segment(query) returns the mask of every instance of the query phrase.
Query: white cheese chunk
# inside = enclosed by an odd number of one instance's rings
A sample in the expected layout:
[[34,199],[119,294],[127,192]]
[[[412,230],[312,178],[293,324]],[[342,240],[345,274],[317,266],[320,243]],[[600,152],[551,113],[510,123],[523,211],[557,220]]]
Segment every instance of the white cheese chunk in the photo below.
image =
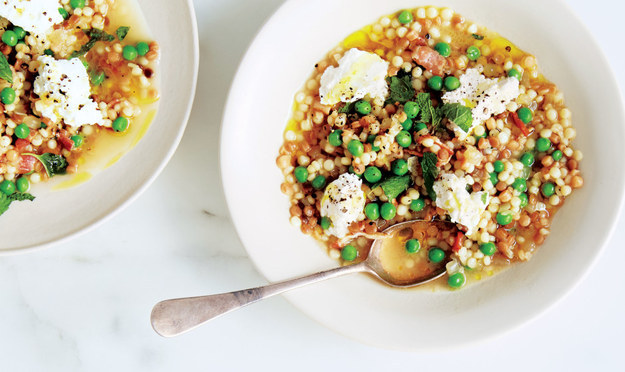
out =
[[444,93],[442,99],[444,103],[458,103],[471,108],[473,120],[471,129],[466,133],[464,133],[462,137],[468,136],[473,128],[493,116],[501,113],[505,111],[507,105],[518,97],[520,93],[518,78],[510,77],[499,79],[491,79],[487,78],[479,72],[477,68],[468,69],[460,78],[460,87],[455,90]]
[[355,174],[344,173],[326,187],[321,203],[321,209],[320,213],[322,217],[328,217],[331,222],[328,232],[331,234],[341,238],[348,234],[348,228],[350,224],[356,221],[361,213],[363,212],[366,200],[365,195],[361,188],[362,182]]
[[22,27],[26,31],[40,35],[45,35],[51,31],[54,25],[63,22],[64,18],[58,11],[62,6],[59,0],[0,0],[0,16],[6,18],[14,25]]
[[76,127],[88,124],[96,124],[103,125],[104,120],[97,103],[90,98],[90,82],[86,68],[78,58],[67,60],[57,60],[50,56],[41,56],[37,59],[41,64],[38,70],[39,74],[34,81],[34,92],[41,99],[35,102],[35,108],[43,116],[56,123],[62,120],[67,124]]
[[320,102],[325,105],[333,105],[339,102],[354,102],[368,95],[373,99],[378,97],[384,99],[388,93],[388,86],[385,79],[387,75],[389,63],[385,61],[376,54],[352,48],[338,61],[339,65],[338,67],[331,66],[326,69],[321,77],[319,93],[320,97]]
[[483,191],[470,193],[466,190],[467,184],[466,180],[453,173],[443,173],[438,180],[434,182],[433,187],[436,194],[436,205],[442,209],[446,210],[454,223],[458,223],[467,227],[467,231],[466,235],[470,236],[477,231],[477,227],[488,204],[489,198],[489,194]]

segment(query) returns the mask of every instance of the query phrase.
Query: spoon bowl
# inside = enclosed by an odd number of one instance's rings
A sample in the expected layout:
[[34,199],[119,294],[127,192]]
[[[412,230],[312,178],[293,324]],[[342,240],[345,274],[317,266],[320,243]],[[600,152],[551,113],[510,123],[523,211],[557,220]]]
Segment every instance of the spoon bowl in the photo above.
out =
[[382,256],[386,249],[384,242],[405,230],[412,237],[412,226],[418,223],[429,224],[441,224],[454,229],[456,224],[440,221],[431,222],[420,220],[411,220],[392,225],[383,231],[383,236],[374,240],[366,259],[358,263],[344,266],[264,286],[225,293],[212,295],[165,300],[158,303],[154,306],[151,316],[151,323],[155,331],[162,336],[167,337],[175,336],[191,330],[221,315],[272,296],[313,283],[332,278],[358,272],[366,272],[390,286],[398,288],[406,288],[413,287],[427,283],[439,278],[445,274],[445,266],[449,259],[449,255],[440,263],[440,267],[423,275],[408,279],[397,278],[384,264],[385,260]]

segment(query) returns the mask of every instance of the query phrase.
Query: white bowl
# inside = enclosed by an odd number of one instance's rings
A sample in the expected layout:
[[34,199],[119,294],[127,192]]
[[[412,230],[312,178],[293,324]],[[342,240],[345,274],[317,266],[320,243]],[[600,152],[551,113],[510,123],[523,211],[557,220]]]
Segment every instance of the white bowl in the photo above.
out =
[[67,240],[110,217],[134,200],[158,175],[173,154],[183,134],[190,112],[195,90],[199,60],[198,34],[193,6],[190,0],[138,0],[152,37],[160,44],[160,100],[157,115],[146,133],[137,145],[112,166],[96,174],[92,179],[78,186],[57,191],[53,191],[49,185],[41,184],[32,190],[36,197],[34,202],[13,203],[8,211],[0,217],[0,254],[18,252]]
[[[581,165],[586,184],[568,199],[554,221],[551,235],[530,262],[514,265],[495,277],[457,291],[396,290],[379,284],[364,275],[356,275],[318,284],[286,294],[287,299],[307,314],[333,330],[366,343],[395,349],[416,350],[445,348],[491,337],[525,323],[554,304],[572,290],[593,265],[613,230],[623,200],[625,185],[624,151],[625,135],[622,101],[608,64],[587,30],[561,1],[530,0],[526,1],[455,0],[441,1],[429,0],[430,4],[451,7],[464,16],[502,34],[520,47],[536,55],[543,73],[561,88],[572,111],[577,134],[576,146],[586,155]],[[222,126],[221,163],[224,187],[233,220],[243,243],[259,270],[272,282],[337,265],[314,241],[289,224],[288,200],[280,191],[281,175],[275,161],[294,95],[312,72],[313,65],[350,33],[377,20],[380,16],[420,5],[414,1],[346,0],[320,0],[315,2],[289,1],[280,8],[259,33],[242,62],[232,87]]]

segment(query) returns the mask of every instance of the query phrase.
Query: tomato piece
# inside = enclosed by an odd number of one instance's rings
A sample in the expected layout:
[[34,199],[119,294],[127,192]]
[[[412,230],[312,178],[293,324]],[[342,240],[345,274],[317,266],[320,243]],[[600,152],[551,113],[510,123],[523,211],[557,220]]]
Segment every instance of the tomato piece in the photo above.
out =
[[455,253],[458,253],[462,246],[461,242],[462,244],[463,233],[459,231],[454,241],[454,243],[452,247],[452,251]]
[[17,139],[15,143],[15,147],[18,152],[23,152],[24,150],[30,143],[28,140],[24,139]]

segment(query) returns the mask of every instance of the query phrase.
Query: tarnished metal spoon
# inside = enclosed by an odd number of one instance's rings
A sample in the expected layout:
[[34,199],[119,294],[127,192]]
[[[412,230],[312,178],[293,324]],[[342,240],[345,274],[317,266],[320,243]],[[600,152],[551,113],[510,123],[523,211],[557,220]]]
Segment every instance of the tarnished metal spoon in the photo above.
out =
[[[412,281],[398,280],[385,270],[381,263],[380,256],[385,238],[374,239],[367,259],[361,262],[332,269],[264,286],[226,293],[211,295],[164,300],[155,305],[151,314],[151,323],[154,330],[163,337],[172,337],[193,329],[219,316],[237,309],[284,292],[310,284],[352,273],[367,272],[391,287],[405,288],[417,286],[434,280],[444,275],[446,261],[441,263],[440,269]],[[412,220],[396,224],[383,231],[387,237],[392,237],[394,233],[422,220]],[[439,221],[435,223],[441,223],[456,226],[449,223]]]

